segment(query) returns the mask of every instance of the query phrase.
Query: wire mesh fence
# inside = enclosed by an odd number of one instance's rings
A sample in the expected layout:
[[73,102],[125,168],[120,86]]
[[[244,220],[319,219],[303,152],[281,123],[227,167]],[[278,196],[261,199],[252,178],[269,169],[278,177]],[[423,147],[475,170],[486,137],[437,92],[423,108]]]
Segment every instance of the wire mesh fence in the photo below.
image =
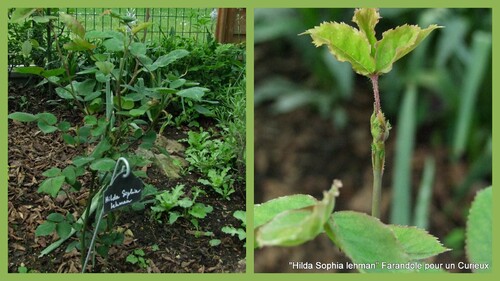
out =
[[[120,8],[111,10],[114,12],[123,15],[134,17],[139,21],[144,22],[148,21],[154,23],[147,29],[147,40],[160,41],[162,37],[173,36],[178,36],[184,38],[192,38],[202,43],[207,41],[214,33],[216,25],[217,10],[214,8],[144,8],[126,9]],[[95,30],[107,30],[119,28],[118,20],[109,16],[102,16],[107,9],[101,8],[75,8],[73,9],[68,9],[67,13],[71,14],[77,18],[85,27],[86,31]]]

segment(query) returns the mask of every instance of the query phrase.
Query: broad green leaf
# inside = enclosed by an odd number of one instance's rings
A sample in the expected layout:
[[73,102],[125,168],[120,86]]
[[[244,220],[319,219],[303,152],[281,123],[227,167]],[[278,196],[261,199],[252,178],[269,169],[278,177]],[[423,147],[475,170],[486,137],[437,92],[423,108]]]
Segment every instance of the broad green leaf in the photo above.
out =
[[202,203],[197,203],[193,205],[193,207],[187,212],[192,216],[201,219],[205,218],[208,213],[212,212],[213,208],[212,206],[207,206]]
[[60,122],[57,126],[60,131],[65,132],[69,131],[70,127],[71,129],[71,125],[70,123],[66,121],[61,121],[63,122]]
[[85,34],[85,38],[88,39],[98,39],[115,38],[121,40],[123,40],[124,36],[122,33],[115,31],[107,30],[109,31],[103,31],[91,30],[93,31],[89,31]]
[[43,172],[42,175],[46,177],[55,177],[61,175],[61,169],[60,169],[56,167],[53,167],[49,169],[48,170]]
[[59,213],[52,213],[47,216],[47,220],[58,223],[63,221],[65,220],[65,216]]
[[72,145],[76,144],[75,138],[69,134],[66,133],[62,135],[63,139],[67,144]]
[[129,114],[133,117],[137,117],[141,116],[146,113],[147,109],[143,108],[139,108],[137,109],[133,109],[129,111]]
[[62,173],[65,177],[66,178],[66,182],[71,185],[74,185],[76,181],[76,174],[75,167],[71,165],[70,165],[63,169]]
[[106,75],[110,74],[114,68],[114,64],[108,61],[104,61],[104,62],[99,61],[94,64],[99,68],[99,70],[102,72]]
[[30,54],[32,50],[32,46],[33,47],[30,41],[31,40],[27,40],[25,41],[24,41],[21,47],[21,54],[22,52],[23,56],[28,57]]
[[22,122],[32,122],[38,120],[38,117],[34,115],[29,113],[19,112],[15,112],[8,115],[9,120],[10,119]]
[[85,34],[85,29],[80,22],[77,21],[77,19],[70,15],[63,12],[60,12],[60,20],[68,27],[70,31],[81,38],[84,38]]
[[103,44],[108,51],[113,52],[119,52],[124,50],[124,42],[118,39],[114,38],[110,38],[110,39],[105,40]]
[[41,236],[46,236],[52,234],[56,228],[56,223],[49,221],[47,221],[39,225],[35,231],[35,235],[36,237]]
[[108,158],[102,158],[94,161],[90,166],[90,167],[92,170],[101,171],[112,171],[115,165],[115,160]]
[[139,42],[132,42],[129,48],[130,50],[130,52],[133,56],[146,55],[147,49],[147,47],[145,43]]
[[238,219],[242,222],[242,225],[246,225],[246,212],[244,211],[238,210],[233,213],[233,217],[237,218]]
[[201,101],[206,91],[208,91],[208,89],[200,87],[191,87],[193,88],[184,89],[176,93],[177,95],[185,98],[189,98],[196,101]]
[[196,104],[194,107],[195,110],[199,113],[203,115],[208,117],[212,117],[215,116],[215,113],[211,110],[206,107],[199,104]]
[[61,238],[65,238],[69,236],[71,234],[72,228],[71,224],[65,221],[62,222],[57,224],[56,229],[56,231],[59,237]]
[[184,57],[188,55],[190,53],[186,50],[182,49],[179,49],[172,51],[168,54],[160,57],[152,64],[158,67],[164,67],[179,59]]
[[41,67],[35,66],[30,66],[26,67],[15,67],[13,71],[17,73],[28,74],[41,75],[41,73],[45,70]]
[[34,21],[37,23],[47,23],[51,20],[56,20],[59,18],[55,16],[33,16],[32,19]]
[[[328,223],[328,228],[333,232],[328,235],[342,251],[356,264],[373,264],[386,262],[389,263],[400,264],[409,262],[410,258],[406,253],[390,228],[385,225],[378,219],[365,214],[352,211],[343,211],[339,212],[335,212]],[[359,272],[389,272],[392,270],[387,270],[378,266],[373,269],[360,269]],[[399,269],[394,271],[401,272]]]
[[43,113],[39,113],[35,116],[37,116],[39,121],[42,121],[48,124],[49,125],[53,125],[57,123],[57,118],[54,114],[46,112],[41,112]]
[[318,202],[315,198],[309,195],[298,194],[294,195],[286,196],[270,200],[262,204],[258,204],[254,205],[254,229],[270,221],[276,216],[281,213],[285,211],[304,208],[315,205]]
[[69,91],[70,91],[67,86],[66,88],[59,87],[55,89],[55,90],[58,96],[64,99],[73,99],[73,97]]
[[371,74],[375,71],[375,62],[371,54],[371,50],[370,43],[364,34],[358,30],[344,23],[326,22],[301,34],[309,34],[312,38],[314,44],[318,47],[326,45],[331,53],[341,62],[350,62],[355,72],[359,74],[367,76]]
[[53,197],[56,197],[63,184],[65,180],[65,176],[56,176],[58,177],[49,178],[43,181],[38,189],[39,194],[40,193],[45,193],[49,194]]
[[180,216],[182,215],[177,212],[169,212],[169,224],[172,224],[176,222],[179,217],[182,217]]
[[490,272],[491,270],[493,253],[492,252],[493,247],[492,236],[493,232],[492,211],[492,188],[491,186],[479,192],[478,192],[471,206],[467,222],[466,233],[466,252],[470,262],[477,264],[489,264],[489,269],[480,269],[474,271],[478,272]]
[[95,158],[91,157],[86,157],[78,156],[74,158],[72,162],[76,167],[80,167],[88,163],[92,162]]
[[376,66],[375,72],[378,74],[386,73],[390,71],[394,62],[395,62],[416,48],[419,43],[433,30],[440,27],[436,25],[432,25],[423,30],[419,27],[415,25],[403,25],[387,31],[383,33],[383,38],[377,43],[375,56]]
[[330,190],[323,193],[324,197],[322,201],[317,201],[314,205],[300,209],[288,210],[280,213],[272,219],[255,230],[255,239],[257,247],[272,246],[296,246],[313,239],[324,230],[323,226],[328,220],[334,208],[335,198],[339,193],[338,189],[342,186],[335,181]]
[[58,128],[54,126],[50,125],[49,126],[46,122],[40,121],[37,124],[40,129],[43,133],[47,134],[55,132]]
[[41,74],[42,76],[46,78],[54,76],[58,76],[64,73],[65,71],[65,69],[61,68],[55,68],[57,69],[44,70]]
[[409,226],[389,225],[389,227],[394,233],[397,239],[403,247],[404,250],[409,256],[412,260],[419,260],[431,257],[439,254],[444,252],[448,250],[441,244],[437,238],[431,235],[425,230],[414,227]]
[[94,158],[97,159],[101,158],[104,153],[109,150],[112,146],[109,141],[108,138],[104,138],[94,149],[92,153],[89,156]]
[[91,115],[87,115],[84,117],[84,121],[85,125],[89,125],[92,126],[97,124],[97,118],[95,116]]
[[131,254],[127,256],[126,261],[127,262],[132,264],[136,264],[138,262],[138,258],[135,255]]
[[20,23],[27,18],[37,10],[38,9],[32,8],[16,8],[13,12],[11,16],[10,22],[13,23]]
[[364,33],[369,42],[371,46],[371,55],[374,56],[375,52],[375,45],[377,41],[375,34],[375,27],[379,20],[381,18],[379,14],[378,9],[372,8],[366,9],[356,9],[352,21],[357,24],[361,32]]

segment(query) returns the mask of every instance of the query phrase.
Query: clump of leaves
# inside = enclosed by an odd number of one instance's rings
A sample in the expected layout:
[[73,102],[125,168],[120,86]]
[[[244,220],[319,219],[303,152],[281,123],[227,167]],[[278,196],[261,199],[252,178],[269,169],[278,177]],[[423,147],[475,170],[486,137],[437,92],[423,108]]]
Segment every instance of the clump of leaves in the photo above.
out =
[[[196,200],[204,191],[196,187],[192,188],[192,198],[185,196],[184,188],[184,184],[179,184],[174,189],[165,191],[157,195],[154,205],[151,208],[154,217],[157,221],[162,222],[161,220],[163,213],[168,213],[168,223],[171,224],[175,223],[179,218],[183,217],[188,220],[198,229],[199,224],[198,219],[204,219],[213,209],[213,207],[196,201]],[[175,208],[177,210],[171,210]]]
[[225,226],[220,230],[223,232],[232,236],[237,235],[240,241],[241,240],[245,240],[246,238],[246,212],[244,211],[238,210],[233,213],[233,217],[241,221],[240,227],[237,228],[231,225],[227,226]]
[[197,181],[203,184],[210,186],[219,194],[225,199],[230,200],[230,194],[235,193],[234,187],[233,189],[234,180],[230,174],[227,174],[231,167],[227,167],[222,170],[210,169],[207,175],[208,179],[200,179]]
[[133,252],[126,257],[126,262],[130,263],[135,265],[136,263],[140,267],[144,269],[148,267],[148,261],[144,258],[145,254],[144,250],[140,249],[135,249]]

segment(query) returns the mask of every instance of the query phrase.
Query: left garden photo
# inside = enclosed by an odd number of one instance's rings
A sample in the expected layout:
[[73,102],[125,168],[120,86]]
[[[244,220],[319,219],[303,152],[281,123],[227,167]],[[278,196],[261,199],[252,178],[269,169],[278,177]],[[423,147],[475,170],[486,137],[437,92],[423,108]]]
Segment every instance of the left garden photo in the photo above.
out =
[[246,70],[246,9],[236,8],[11,8],[8,13],[8,240],[8,273],[208,273],[245,272],[246,264]]

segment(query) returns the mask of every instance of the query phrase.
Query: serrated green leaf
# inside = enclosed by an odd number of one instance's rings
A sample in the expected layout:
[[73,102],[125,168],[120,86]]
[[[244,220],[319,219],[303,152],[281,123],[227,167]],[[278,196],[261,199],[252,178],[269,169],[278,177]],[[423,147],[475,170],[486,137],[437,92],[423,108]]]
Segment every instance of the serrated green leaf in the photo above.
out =
[[324,198],[320,201],[316,201],[314,205],[300,209],[288,210],[280,213],[274,217],[268,222],[256,229],[255,234],[256,247],[273,246],[296,246],[313,239],[318,235],[323,232],[323,226],[328,220],[334,208],[335,202],[335,197],[338,195],[341,184],[334,183],[328,192],[323,192]]
[[369,42],[371,46],[371,55],[374,56],[375,52],[375,45],[377,41],[375,34],[375,27],[381,17],[377,9],[373,8],[366,8],[362,9],[356,9],[352,21],[357,24],[361,32],[363,32]]
[[108,158],[102,158],[94,161],[90,166],[91,169],[94,170],[103,172],[104,171],[112,171],[115,165],[115,160]]
[[212,212],[213,208],[212,206],[207,206],[202,203],[197,203],[192,206],[192,207],[188,212],[190,215],[196,218],[202,219],[205,218],[208,213]]
[[29,113],[19,112],[15,112],[8,115],[9,120],[10,119],[22,122],[32,122],[38,120],[38,117],[34,115]]
[[[330,238],[334,240],[336,245],[356,264],[371,264],[384,262],[398,264],[409,262],[410,259],[396,238],[392,230],[384,224],[378,219],[365,214],[351,211],[343,211],[341,212],[335,212],[328,223],[328,227],[332,230],[333,234]],[[369,270],[360,269],[360,272],[389,272],[392,270],[384,270],[380,266]],[[397,269],[396,272],[403,272]]]
[[478,272],[491,272],[492,258],[493,241],[492,234],[493,230],[492,221],[492,188],[491,186],[479,192],[478,192],[472,204],[467,221],[466,234],[466,252],[470,262],[480,265],[481,264],[489,264],[489,269],[478,269],[473,271]]
[[375,56],[376,66],[375,72],[378,74],[386,73],[390,71],[394,62],[395,62],[416,48],[420,42],[428,36],[431,31],[440,27],[436,25],[431,25],[427,28],[423,30],[419,27],[415,25],[404,25],[385,31],[383,34],[383,38],[377,43]]
[[358,30],[344,23],[326,22],[301,34],[309,34],[312,38],[314,44],[318,47],[326,45],[331,53],[341,62],[350,62],[354,71],[359,74],[367,76],[371,74],[375,71],[375,61],[371,55],[371,47],[370,43],[364,34]]
[[55,223],[50,221],[47,221],[39,225],[35,231],[35,235],[36,237],[41,236],[45,236],[49,235],[53,233],[56,227],[56,225]]
[[38,189],[39,194],[40,193],[45,193],[49,194],[53,197],[56,197],[63,184],[65,180],[65,176],[56,176],[58,177],[49,178],[43,181]]
[[244,211],[238,210],[233,213],[233,217],[237,218],[238,219],[242,222],[242,225],[246,225],[246,212]]
[[419,260],[434,256],[444,252],[448,251],[439,241],[437,238],[431,235],[425,230],[414,227],[409,226],[389,225],[389,227],[394,233],[397,239],[403,247],[404,251],[409,255],[410,259],[415,260]]

